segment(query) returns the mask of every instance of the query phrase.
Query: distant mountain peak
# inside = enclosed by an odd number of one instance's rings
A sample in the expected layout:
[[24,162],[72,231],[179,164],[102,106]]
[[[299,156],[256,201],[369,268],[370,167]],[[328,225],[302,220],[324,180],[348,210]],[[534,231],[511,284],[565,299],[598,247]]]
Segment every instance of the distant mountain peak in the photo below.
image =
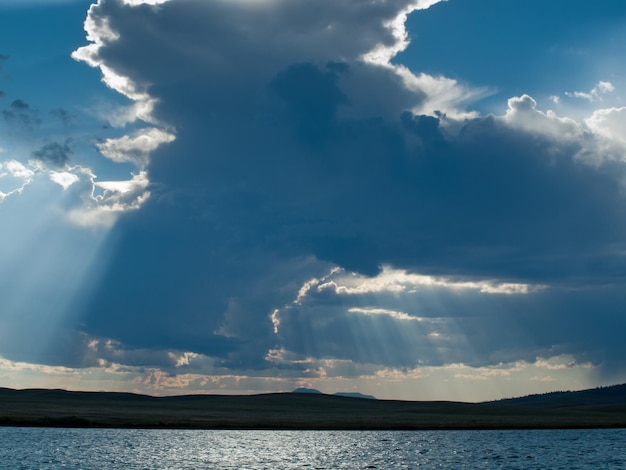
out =
[[308,388],[304,388],[300,387],[302,388],[297,388],[291,392],[294,393],[301,393],[318,394],[322,394],[322,392],[316,389]]
[[[355,398],[367,399],[371,399],[376,400],[376,397],[372,395],[368,395],[357,392],[338,392],[333,395],[337,396]],[[295,389],[290,393],[311,394],[325,394],[317,389],[300,387]]]

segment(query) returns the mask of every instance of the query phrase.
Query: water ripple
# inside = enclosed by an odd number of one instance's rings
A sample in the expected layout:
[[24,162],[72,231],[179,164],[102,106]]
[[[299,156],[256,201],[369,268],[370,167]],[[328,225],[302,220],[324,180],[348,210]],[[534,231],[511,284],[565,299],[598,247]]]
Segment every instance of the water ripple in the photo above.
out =
[[180,470],[221,469],[402,469],[427,468],[492,469],[544,469],[626,468],[626,430],[460,431],[235,431],[80,429],[28,428],[0,428],[0,469],[127,469],[131,470],[172,469]]

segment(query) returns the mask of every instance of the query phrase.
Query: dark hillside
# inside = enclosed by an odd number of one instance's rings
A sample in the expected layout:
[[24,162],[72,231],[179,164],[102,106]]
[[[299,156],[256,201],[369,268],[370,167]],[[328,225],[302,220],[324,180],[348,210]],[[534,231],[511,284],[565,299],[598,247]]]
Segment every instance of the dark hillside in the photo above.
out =
[[[164,397],[155,397],[128,393],[76,392],[37,389],[16,390],[0,388],[0,425],[17,426],[147,428],[226,429],[326,429],[351,430],[380,429],[397,430],[440,429],[522,429],[626,427],[626,405],[599,401],[596,394],[589,394],[594,400],[583,402],[578,399],[569,406],[520,406],[509,401],[485,404],[446,402],[432,402],[376,400],[312,393],[280,393],[253,395],[191,395]],[[562,394],[550,394],[562,398],[551,403],[564,403]]]
[[498,400],[486,403],[492,404],[512,406],[547,408],[577,407],[586,406],[613,405],[626,405],[626,384],[622,384],[612,386],[590,389],[579,391],[565,391],[531,395],[523,397]]

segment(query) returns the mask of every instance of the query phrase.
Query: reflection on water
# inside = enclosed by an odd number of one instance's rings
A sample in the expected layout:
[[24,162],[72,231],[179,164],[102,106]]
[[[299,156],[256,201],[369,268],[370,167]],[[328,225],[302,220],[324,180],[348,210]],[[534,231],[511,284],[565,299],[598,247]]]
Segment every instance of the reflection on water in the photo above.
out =
[[313,468],[317,469],[400,468],[486,468],[555,469],[626,468],[626,430],[452,431],[242,431],[71,429],[0,427],[0,468],[79,469],[273,469]]

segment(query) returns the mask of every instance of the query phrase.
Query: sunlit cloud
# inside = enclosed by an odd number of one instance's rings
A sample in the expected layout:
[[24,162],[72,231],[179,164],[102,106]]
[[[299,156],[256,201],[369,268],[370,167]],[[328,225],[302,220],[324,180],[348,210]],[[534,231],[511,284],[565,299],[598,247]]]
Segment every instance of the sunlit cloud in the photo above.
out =
[[97,182],[92,174],[90,179],[92,184],[90,192],[83,194],[83,205],[70,210],[67,215],[70,220],[79,226],[86,227],[111,227],[117,219],[117,215],[128,211],[137,210],[150,198],[150,193],[147,189],[149,182],[146,172],[142,171],[133,175],[130,180],[110,181]]
[[[349,360],[366,363],[377,363],[382,367],[396,364],[430,366],[458,361],[463,356],[468,361],[474,360],[478,363],[491,360],[486,357],[477,359],[474,349],[475,333],[467,334],[467,322],[462,319],[465,311],[476,309],[468,305],[479,303],[487,318],[500,302],[496,299],[520,296],[533,297],[549,290],[546,285],[502,282],[495,280],[467,280],[455,277],[421,275],[385,266],[377,276],[364,276],[334,268],[327,275],[304,282],[293,302],[272,311],[270,318],[278,343],[285,347],[272,349],[265,357],[270,362],[286,360],[291,364],[302,364],[299,355],[306,354],[319,360],[328,357],[338,360]],[[334,335],[344,338],[345,345],[334,344]]]
[[25,187],[30,184],[34,175],[34,172],[21,163],[15,160],[9,160],[4,162],[0,162],[0,203],[2,203],[7,197],[20,194],[24,191]]
[[[112,29],[107,18],[102,18],[90,12],[98,6],[99,2],[91,7],[84,25],[90,44],[79,48],[72,53],[72,58],[85,63],[94,68],[98,68],[102,74],[102,81],[109,87],[134,102],[132,106],[125,107],[123,113],[112,119],[115,124],[127,123],[139,120],[155,124],[158,122],[152,113],[157,100],[151,97],[147,90],[147,84],[138,84],[128,77],[121,74],[104,63],[99,57],[100,50],[109,44],[118,40],[120,36],[118,32]],[[155,5],[166,1],[151,0],[140,1],[127,3],[136,6],[145,3]]]
[[54,182],[58,184],[64,189],[68,189],[72,185],[81,179],[75,174],[70,172],[59,172],[51,171],[50,174],[50,179]]
[[548,359],[542,358],[537,358],[535,365],[538,369],[557,370],[561,370],[574,368],[578,368],[589,369],[593,367],[593,364],[589,362],[579,363],[575,358],[570,355],[559,355]]
[[101,143],[96,144],[96,146],[104,156],[115,162],[129,162],[134,164],[137,168],[142,169],[148,165],[151,153],[164,143],[170,143],[175,139],[174,135],[160,129],[154,128],[149,128],[136,131],[131,135],[126,135],[122,137],[113,139],[108,139]]
[[584,121],[588,127],[595,133],[605,138],[610,141],[615,142],[623,146],[622,151],[622,160],[626,161],[626,137],[623,131],[626,126],[626,107],[621,107],[617,108],[613,108],[601,109],[594,111],[592,115]]
[[159,5],[167,2],[171,0],[124,0],[125,3],[131,5],[135,6],[144,4],[151,5]]
[[0,170],[3,173],[0,173],[0,177],[3,177],[9,175],[17,178],[28,179],[32,177],[34,173],[29,169],[19,162],[15,160],[10,160],[0,164]]
[[461,84],[456,80],[441,76],[436,77],[425,73],[415,74],[405,66],[392,63],[392,59],[409,46],[409,37],[405,26],[408,15],[417,10],[427,9],[442,0],[417,0],[392,19],[385,23],[393,38],[388,44],[382,43],[377,44],[372,50],[362,55],[361,59],[369,64],[390,69],[399,76],[407,88],[417,93],[423,93],[426,98],[423,103],[414,106],[411,110],[416,114],[444,116],[454,120],[460,120],[479,116],[476,112],[468,111],[463,107],[471,102],[489,95],[491,91],[486,88],[474,88]]
[[549,150],[554,154],[558,153],[558,149],[564,147],[574,149],[574,160],[594,166],[599,166],[617,161],[626,162],[626,142],[621,131],[626,121],[626,107],[615,108],[597,109],[587,118],[580,122],[572,118],[559,116],[553,110],[541,111],[536,100],[528,95],[508,99],[508,110],[502,119],[507,125],[547,138],[546,144],[553,147]]
[[492,280],[484,280],[474,281],[424,275],[417,274],[385,266],[379,275],[372,277],[367,277],[343,271],[335,271],[339,273],[331,281],[315,284],[310,281],[301,288],[309,290],[314,287],[320,292],[324,290],[329,289],[340,295],[358,295],[370,293],[381,293],[388,292],[392,293],[413,292],[420,288],[439,287],[454,290],[476,290],[481,293],[510,295],[519,294],[526,294],[540,290],[545,289],[546,285],[532,285],[520,283],[511,283]]
[[411,316],[406,313],[389,309],[379,308],[363,308],[353,307],[348,309],[348,313],[356,313],[366,315],[383,315],[388,316],[394,319],[404,321],[416,321],[421,322],[427,320],[420,317]]
[[414,11],[428,8],[443,0],[417,0],[408,6],[395,17],[389,21],[385,22],[384,26],[389,29],[394,40],[388,44],[379,43],[370,51],[362,55],[362,59],[367,62],[383,66],[391,66],[391,61],[397,54],[405,49],[409,43],[408,35],[405,25],[407,16]]
[[600,81],[588,92],[577,91],[573,92],[566,92],[565,95],[569,97],[577,98],[586,100],[590,102],[596,101],[602,99],[602,95],[615,91],[615,87],[611,82],[607,81]]
[[549,137],[560,143],[565,142],[577,143],[584,142],[585,130],[581,124],[572,118],[558,116],[554,111],[550,110],[544,112],[538,109],[538,104],[536,100],[528,95],[521,95],[523,96],[510,98],[507,103],[507,109],[506,114],[502,117],[503,121],[509,125],[522,130]]

